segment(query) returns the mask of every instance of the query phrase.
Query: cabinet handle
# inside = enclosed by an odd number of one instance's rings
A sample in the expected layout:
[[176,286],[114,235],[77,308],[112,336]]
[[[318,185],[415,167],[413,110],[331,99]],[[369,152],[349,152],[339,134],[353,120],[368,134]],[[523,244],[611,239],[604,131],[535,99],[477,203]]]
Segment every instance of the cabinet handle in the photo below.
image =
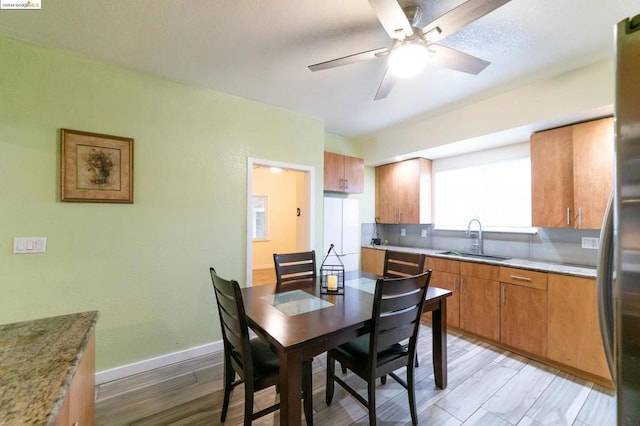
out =
[[460,278],[460,292],[461,294],[464,293],[464,280],[461,276]]
[[348,179],[344,179],[345,184],[344,189],[348,189]]
[[515,275],[510,275],[510,277],[514,280],[524,281],[528,282],[532,282],[532,278],[528,277],[519,276]]
[[502,302],[504,306],[506,303],[506,288],[503,286],[501,290],[502,290]]
[[581,208],[578,208],[578,226],[581,226],[582,224],[582,217]]
[[457,277],[454,276],[453,279],[453,289],[454,293],[456,291]]
[[570,210],[569,206],[566,210],[566,221],[567,225],[570,225],[571,224],[570,219]]

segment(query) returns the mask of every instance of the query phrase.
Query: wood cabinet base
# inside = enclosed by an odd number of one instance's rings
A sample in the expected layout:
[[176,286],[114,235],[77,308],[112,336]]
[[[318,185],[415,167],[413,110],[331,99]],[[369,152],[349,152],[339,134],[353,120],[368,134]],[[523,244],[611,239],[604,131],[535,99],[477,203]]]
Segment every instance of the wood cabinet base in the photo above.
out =
[[[608,377],[604,377],[587,372],[555,361],[548,358],[544,357],[510,346],[489,338],[463,330],[458,327],[453,327],[449,325],[449,330],[453,330],[465,335],[517,354],[557,369],[609,389],[615,389],[612,380]],[[424,322],[430,324],[429,316],[423,314],[422,319]]]
[[95,337],[93,334],[88,343],[73,380],[68,391],[67,396],[61,408],[55,423],[56,426],[69,426],[73,425],[84,426],[93,426],[95,423]]

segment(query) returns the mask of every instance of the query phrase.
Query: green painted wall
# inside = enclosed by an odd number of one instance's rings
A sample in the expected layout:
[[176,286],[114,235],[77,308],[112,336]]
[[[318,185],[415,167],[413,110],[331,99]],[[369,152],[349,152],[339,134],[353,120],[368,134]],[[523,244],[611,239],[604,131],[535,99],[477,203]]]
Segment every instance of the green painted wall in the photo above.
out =
[[[322,224],[322,195],[324,130],[322,122],[290,112],[200,88],[192,87],[0,36],[0,190],[2,197],[0,212],[0,281],[1,285],[0,324],[86,310],[99,310],[101,314],[97,330],[97,371],[220,340],[219,328],[208,268],[214,265],[222,275],[244,282],[246,266],[246,164],[248,156],[316,167],[316,219]],[[60,203],[59,128],[66,128],[135,138],[135,204]],[[12,241],[15,236],[48,236],[47,254],[12,255]],[[316,251],[322,250],[322,228],[315,227]]]

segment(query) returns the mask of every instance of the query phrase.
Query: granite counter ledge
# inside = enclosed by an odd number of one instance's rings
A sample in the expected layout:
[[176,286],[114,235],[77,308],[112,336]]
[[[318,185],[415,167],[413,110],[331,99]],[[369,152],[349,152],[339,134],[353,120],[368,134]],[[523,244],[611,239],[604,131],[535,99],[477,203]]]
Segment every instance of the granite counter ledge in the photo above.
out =
[[85,312],[8,324],[0,325],[0,424],[54,425],[81,360],[93,334],[98,317],[98,311]]
[[483,263],[537,271],[588,278],[597,278],[597,271],[596,267],[572,265],[567,265],[541,261],[535,261],[524,259],[513,258],[503,261],[495,261],[487,259],[467,258],[453,255],[441,254],[447,249],[430,249],[399,246],[388,246],[380,245],[378,246],[364,245],[361,247],[383,250],[389,249],[390,250],[419,253],[429,256],[469,262]]

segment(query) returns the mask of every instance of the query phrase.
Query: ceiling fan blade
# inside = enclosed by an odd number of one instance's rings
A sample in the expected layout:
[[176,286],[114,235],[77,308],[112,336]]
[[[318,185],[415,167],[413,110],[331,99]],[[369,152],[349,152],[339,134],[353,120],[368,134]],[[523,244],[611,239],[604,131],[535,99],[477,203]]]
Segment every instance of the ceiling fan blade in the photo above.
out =
[[396,82],[397,78],[394,73],[387,69],[378,89],[374,98],[374,100],[377,100],[386,98],[392,89]]
[[388,34],[393,39],[397,39],[401,40],[412,35],[414,31],[402,8],[396,0],[369,0],[370,3],[380,22]]
[[465,26],[498,8],[509,2],[511,0],[468,0],[446,13],[423,28],[423,33],[426,37],[429,43],[436,42],[450,35]]
[[444,67],[476,75],[486,68],[491,63],[482,59],[454,49],[440,45],[432,44],[427,48],[431,51],[435,53],[430,60],[436,64]]
[[317,71],[337,67],[354,63],[367,60],[374,59],[378,57],[387,55],[389,52],[389,48],[380,48],[372,50],[350,55],[343,57],[315,64],[308,66],[311,71]]

